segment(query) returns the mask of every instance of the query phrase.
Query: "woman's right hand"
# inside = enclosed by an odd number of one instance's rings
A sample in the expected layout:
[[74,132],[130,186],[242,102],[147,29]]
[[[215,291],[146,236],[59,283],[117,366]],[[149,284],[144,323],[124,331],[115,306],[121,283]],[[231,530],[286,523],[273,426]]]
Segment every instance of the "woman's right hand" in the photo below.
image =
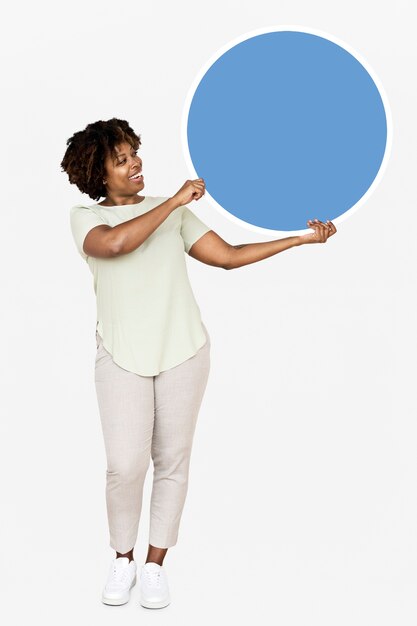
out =
[[177,201],[178,207],[186,204],[194,200],[198,200],[204,195],[205,191],[205,184],[204,179],[201,178],[193,180],[187,180],[184,184],[179,190],[173,197]]

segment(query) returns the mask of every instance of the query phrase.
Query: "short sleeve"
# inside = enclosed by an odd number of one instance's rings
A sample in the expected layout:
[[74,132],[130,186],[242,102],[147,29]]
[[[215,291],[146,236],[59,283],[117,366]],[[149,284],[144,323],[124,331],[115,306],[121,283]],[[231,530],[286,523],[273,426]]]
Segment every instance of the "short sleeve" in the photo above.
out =
[[184,248],[187,253],[188,254],[191,247],[199,238],[212,229],[203,222],[191,211],[185,205],[183,208],[181,226],[181,235],[184,241]]
[[70,208],[70,224],[73,237],[78,251],[85,260],[87,257],[83,250],[83,244],[86,236],[91,229],[96,226],[105,224],[105,221],[91,209],[82,205],[77,205]]

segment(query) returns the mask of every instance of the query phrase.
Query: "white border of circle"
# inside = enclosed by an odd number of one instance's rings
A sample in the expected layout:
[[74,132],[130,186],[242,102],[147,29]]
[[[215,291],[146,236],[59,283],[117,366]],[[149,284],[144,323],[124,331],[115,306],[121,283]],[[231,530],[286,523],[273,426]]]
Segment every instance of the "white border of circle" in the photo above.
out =
[[[383,158],[377,174],[371,185],[355,205],[333,220],[334,225],[341,223],[359,209],[376,189],[385,171],[391,153],[393,129],[391,109],[385,90],[379,78],[368,62],[351,47],[339,38],[318,29],[309,28],[299,25],[281,25],[273,27],[263,27],[245,33],[233,39],[218,49],[200,69],[196,75],[188,91],[184,102],[181,120],[181,141],[184,157],[188,168],[194,178],[198,177],[193,165],[188,147],[187,134],[187,126],[189,111],[192,99],[200,81],[211,66],[228,50],[240,43],[257,35],[273,32],[286,31],[302,32],[319,36],[328,40],[340,46],[353,56],[366,70],[373,80],[380,94],[385,111],[387,126],[387,139]],[[311,229],[307,228],[302,230],[288,231],[275,230],[257,226],[244,221],[225,210],[207,191],[203,197],[219,212],[232,222],[251,231],[270,235],[271,233],[284,234],[288,236],[302,234]],[[312,215],[311,220],[316,216]]]

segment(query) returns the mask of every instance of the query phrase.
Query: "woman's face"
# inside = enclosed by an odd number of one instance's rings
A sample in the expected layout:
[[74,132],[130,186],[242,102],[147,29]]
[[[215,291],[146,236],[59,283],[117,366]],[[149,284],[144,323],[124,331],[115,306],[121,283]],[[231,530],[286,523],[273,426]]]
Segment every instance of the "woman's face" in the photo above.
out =
[[116,155],[113,161],[111,156],[107,155],[105,162],[105,169],[106,173],[103,179],[105,183],[107,191],[113,194],[131,195],[136,193],[144,188],[143,176],[141,174],[138,179],[131,177],[142,171],[142,160],[137,154],[138,150],[135,150],[128,142],[124,142],[115,147]]

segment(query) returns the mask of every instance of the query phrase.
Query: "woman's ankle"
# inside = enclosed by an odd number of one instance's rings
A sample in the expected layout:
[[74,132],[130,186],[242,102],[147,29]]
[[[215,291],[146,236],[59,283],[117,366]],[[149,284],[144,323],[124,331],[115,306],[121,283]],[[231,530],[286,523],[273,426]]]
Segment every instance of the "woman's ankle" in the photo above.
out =
[[128,552],[123,554],[116,551],[116,558],[125,557],[129,558],[129,562],[133,560],[134,560],[133,552],[133,548],[132,550]]

